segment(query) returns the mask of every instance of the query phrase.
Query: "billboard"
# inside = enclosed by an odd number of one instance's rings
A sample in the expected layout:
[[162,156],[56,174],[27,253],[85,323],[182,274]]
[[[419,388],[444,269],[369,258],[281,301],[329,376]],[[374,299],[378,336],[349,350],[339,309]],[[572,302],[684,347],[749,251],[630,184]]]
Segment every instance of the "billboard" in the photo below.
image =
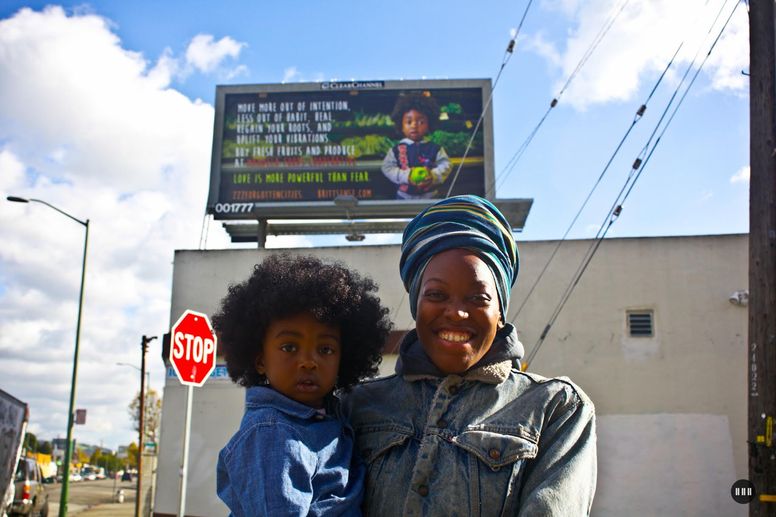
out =
[[253,210],[263,205],[293,205],[312,208],[341,196],[351,196],[366,204],[375,201],[401,204],[406,201],[444,198],[453,183],[452,195],[466,193],[485,196],[493,180],[492,117],[490,108],[483,114],[490,92],[490,80],[424,80],[420,81],[366,81],[220,86],[216,89],[216,110],[208,212],[218,219],[254,219]]

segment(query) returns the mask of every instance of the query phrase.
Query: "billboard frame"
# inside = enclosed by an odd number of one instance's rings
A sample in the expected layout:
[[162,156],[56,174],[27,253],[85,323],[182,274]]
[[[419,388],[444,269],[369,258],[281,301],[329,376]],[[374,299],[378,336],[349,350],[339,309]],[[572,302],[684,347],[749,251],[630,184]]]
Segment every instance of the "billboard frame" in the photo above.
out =
[[[483,136],[483,176],[485,197],[493,201],[495,195],[494,149],[493,144],[493,112],[490,100],[492,88],[490,79],[434,79],[424,80],[348,81],[236,85],[217,85],[216,92],[213,143],[211,161],[209,191],[205,213],[213,215],[214,219],[228,221],[233,220],[302,219],[322,219],[331,218],[333,213],[339,211],[332,200],[314,201],[292,201],[229,203],[228,213],[216,213],[216,204],[221,203],[220,196],[226,96],[236,94],[311,93],[333,91],[391,91],[450,89],[480,89],[483,109],[480,131]],[[399,199],[366,200],[361,198],[358,202],[359,212],[369,219],[371,212],[379,212],[382,217],[411,217],[418,212],[418,204]],[[427,199],[422,205],[430,204],[442,198]],[[455,167],[451,174],[456,172]]]

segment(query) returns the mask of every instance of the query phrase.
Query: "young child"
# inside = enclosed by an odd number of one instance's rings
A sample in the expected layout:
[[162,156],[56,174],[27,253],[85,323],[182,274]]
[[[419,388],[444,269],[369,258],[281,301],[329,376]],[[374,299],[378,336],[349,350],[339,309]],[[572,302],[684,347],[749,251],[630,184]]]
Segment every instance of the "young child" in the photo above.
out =
[[435,143],[424,141],[425,136],[430,132],[438,119],[440,111],[438,106],[432,98],[419,94],[407,94],[399,97],[391,117],[403,137],[385,156],[382,167],[383,174],[392,182],[398,185],[397,199],[421,199],[439,197],[435,189],[445,181],[451,170],[451,163],[444,149]]
[[220,452],[217,469],[217,492],[235,517],[290,515],[359,515],[363,494],[365,469],[355,456],[353,430],[340,416],[338,400],[333,394],[334,389],[349,390],[359,379],[376,375],[382,348],[391,326],[385,309],[375,295],[376,287],[373,281],[334,263],[326,263],[312,256],[294,257],[285,254],[270,256],[257,266],[246,281],[231,285],[213,321],[232,381],[247,387],[245,412],[238,431]]

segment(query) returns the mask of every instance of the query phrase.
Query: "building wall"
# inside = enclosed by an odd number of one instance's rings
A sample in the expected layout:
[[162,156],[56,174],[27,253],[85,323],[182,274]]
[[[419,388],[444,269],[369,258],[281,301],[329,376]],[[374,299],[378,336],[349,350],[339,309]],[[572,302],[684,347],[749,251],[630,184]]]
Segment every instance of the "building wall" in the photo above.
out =
[[[547,376],[567,375],[585,390],[597,406],[599,473],[594,515],[665,515],[670,514],[743,515],[746,507],[735,504],[729,496],[731,483],[747,476],[746,421],[746,349],[747,309],[728,302],[732,292],[747,288],[748,241],[746,235],[605,239],[528,369]],[[222,372],[194,392],[187,507],[187,515],[227,515],[227,511],[215,495],[215,464],[218,451],[240,424],[244,391],[232,385]],[[515,322],[527,352],[532,350],[592,241],[565,241],[526,304],[519,309],[557,245],[557,241],[520,242],[521,268],[507,317]],[[179,251],[175,254],[171,323],[187,308],[213,314],[229,283],[243,280],[269,250],[225,250],[221,251]],[[380,286],[380,295],[398,329],[412,328],[406,297],[398,275],[399,246],[366,246],[289,250],[340,260],[373,277]],[[164,394],[155,513],[176,514],[186,390],[168,375]],[[626,312],[632,309],[653,310],[654,337],[627,338]],[[396,357],[385,357],[383,372],[391,369]]]

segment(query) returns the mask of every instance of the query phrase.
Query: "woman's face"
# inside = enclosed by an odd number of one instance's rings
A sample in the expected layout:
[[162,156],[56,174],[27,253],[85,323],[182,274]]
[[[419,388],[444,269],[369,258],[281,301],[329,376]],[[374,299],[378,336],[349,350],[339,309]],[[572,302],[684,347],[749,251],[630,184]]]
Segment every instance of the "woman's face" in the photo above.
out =
[[422,278],[417,307],[416,328],[422,346],[435,365],[445,373],[462,373],[478,362],[490,348],[500,325],[500,311],[495,281],[489,268],[475,253],[464,249],[451,249],[436,255],[427,265]]

